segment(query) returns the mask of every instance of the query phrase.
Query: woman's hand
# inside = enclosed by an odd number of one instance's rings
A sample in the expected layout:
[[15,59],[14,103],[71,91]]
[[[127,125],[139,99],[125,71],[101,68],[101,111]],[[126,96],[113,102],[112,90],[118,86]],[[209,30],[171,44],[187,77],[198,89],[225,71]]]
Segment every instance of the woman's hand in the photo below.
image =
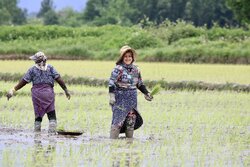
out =
[[68,101],[71,97],[71,96],[68,90],[66,88],[65,90],[65,94],[68,99]]
[[13,96],[15,91],[16,91],[15,88],[11,88],[13,89],[10,89],[6,96],[7,97],[7,101],[8,100]]
[[148,101],[152,101],[153,98],[154,97],[149,94],[151,93],[148,93],[144,95],[145,99]]

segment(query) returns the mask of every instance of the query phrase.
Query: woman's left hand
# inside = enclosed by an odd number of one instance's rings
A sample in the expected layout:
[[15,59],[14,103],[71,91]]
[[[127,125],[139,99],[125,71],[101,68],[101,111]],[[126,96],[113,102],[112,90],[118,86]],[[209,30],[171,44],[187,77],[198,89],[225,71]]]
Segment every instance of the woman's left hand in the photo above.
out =
[[148,101],[152,101],[153,98],[154,97],[149,94],[151,93],[148,93],[144,95],[145,99]]

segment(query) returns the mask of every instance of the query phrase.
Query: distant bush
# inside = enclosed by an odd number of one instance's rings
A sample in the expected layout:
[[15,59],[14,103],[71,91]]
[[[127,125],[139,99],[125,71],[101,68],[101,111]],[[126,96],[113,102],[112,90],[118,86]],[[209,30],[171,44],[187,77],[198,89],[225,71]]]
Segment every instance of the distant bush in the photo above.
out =
[[128,44],[132,46],[136,49],[138,49],[150,47],[157,47],[160,43],[157,38],[156,38],[149,34],[145,33],[139,33],[134,35],[129,39]]
[[198,28],[191,24],[184,21],[179,20],[175,23],[168,20],[166,20],[166,21],[162,23],[157,27],[149,27],[149,31],[150,31],[158,38],[162,39],[162,40],[167,42],[167,44],[170,44],[180,39],[187,38],[196,37],[200,36],[205,33],[206,29],[204,28]]
[[27,25],[29,26],[13,26],[15,27],[7,26],[2,26],[1,28],[0,35],[0,39],[1,41],[20,40],[46,40],[55,39],[63,37],[78,37],[93,36],[97,37],[101,35],[102,35],[102,33],[98,31],[95,30],[95,28],[76,28],[57,26],[45,26],[39,25],[33,26]]
[[65,59],[113,60],[119,53],[119,49],[124,45],[129,45],[138,51],[138,61],[162,61],[177,62],[200,63],[237,63],[248,64],[250,61],[250,31],[239,28],[227,28],[213,27],[210,29],[203,27],[196,27],[191,24],[184,21],[178,21],[174,23],[167,20],[160,25],[156,26],[149,25],[143,28],[138,26],[124,27],[117,25],[108,25],[97,27],[92,27],[88,26],[75,28],[58,26],[44,26],[40,25],[34,26],[29,25],[23,26],[1,26],[0,37],[0,59],[9,58],[10,54],[12,59],[21,59],[23,56],[33,54],[38,51],[43,51],[52,58]]
[[246,38],[250,38],[250,31],[244,31],[243,29],[239,28],[229,29],[218,27],[214,27],[210,29],[208,29],[206,34],[208,39],[211,40],[222,40],[235,42],[239,42],[248,39]]

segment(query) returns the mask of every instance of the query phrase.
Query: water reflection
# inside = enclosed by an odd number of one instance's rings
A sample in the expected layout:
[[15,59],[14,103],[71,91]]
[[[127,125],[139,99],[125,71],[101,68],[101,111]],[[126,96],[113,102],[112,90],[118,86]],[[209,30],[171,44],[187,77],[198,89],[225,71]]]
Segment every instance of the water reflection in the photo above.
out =
[[126,145],[124,145],[121,147],[117,148],[117,149],[112,155],[112,167],[120,167],[122,166],[129,167],[142,166],[140,165],[141,159],[140,152],[135,149],[132,145],[133,144],[133,140],[128,139],[126,142]]
[[54,136],[46,136],[45,138],[44,134],[40,133],[35,133],[34,136],[34,146],[33,161],[36,165],[34,166],[54,166],[55,163],[54,158],[56,154],[55,155],[56,145],[56,140]]

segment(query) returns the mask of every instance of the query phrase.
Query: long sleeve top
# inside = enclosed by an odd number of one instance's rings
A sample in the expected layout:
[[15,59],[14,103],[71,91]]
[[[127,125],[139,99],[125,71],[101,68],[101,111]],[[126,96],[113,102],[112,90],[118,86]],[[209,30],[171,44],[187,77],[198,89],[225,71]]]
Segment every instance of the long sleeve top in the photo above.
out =
[[139,67],[133,64],[128,65],[124,64],[118,64],[120,65],[116,65],[116,66],[112,71],[111,76],[109,80],[109,92],[111,93],[115,91],[117,89],[135,89],[137,88],[143,92],[144,94],[148,92],[145,87],[142,79],[141,74]]

